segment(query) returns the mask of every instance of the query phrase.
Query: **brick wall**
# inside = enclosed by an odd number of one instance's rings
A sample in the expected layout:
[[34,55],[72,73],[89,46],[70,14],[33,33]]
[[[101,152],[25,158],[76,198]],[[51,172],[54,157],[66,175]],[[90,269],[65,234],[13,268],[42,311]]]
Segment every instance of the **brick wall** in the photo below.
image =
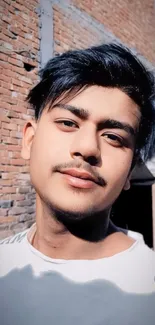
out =
[[83,48],[111,40],[111,41],[117,39],[103,27],[104,26],[97,21],[92,19],[92,17],[88,15],[84,12],[76,9],[76,7],[66,3],[65,5],[58,1],[53,1],[53,30],[54,50],[54,54],[61,53],[69,49]]
[[154,0],[120,0],[116,1],[96,0],[28,0],[25,3],[24,0],[1,0],[0,9],[1,26],[0,27],[0,89],[1,97],[0,108],[2,109],[1,124],[1,141],[0,148],[1,152],[0,183],[1,196],[0,221],[0,237],[2,238],[19,231],[30,226],[34,220],[35,202],[35,194],[29,180],[28,164],[20,158],[22,130],[25,120],[33,116],[33,111],[28,108],[24,100],[29,90],[37,81],[37,69],[39,61],[39,49],[41,48],[40,58],[44,57],[48,58],[69,49],[82,48],[104,42],[115,41],[119,41],[133,48],[145,58],[150,65],[151,68],[155,66],[155,19]]
[[154,0],[141,0],[137,1],[129,0],[108,1],[104,0],[79,0],[64,1],[58,0],[60,1],[52,1],[53,5],[54,33],[54,48],[55,52],[62,52],[69,48],[74,48],[83,47],[108,41],[118,40],[130,47],[134,49],[154,65],[155,65],[155,9]]
[[5,237],[27,227],[31,224],[34,217],[34,206],[35,194],[30,184],[28,170],[28,164],[20,157],[22,134],[22,129],[26,119],[31,118],[34,112],[28,108],[25,102],[25,98],[30,88],[38,79],[37,74],[39,46],[39,31],[38,24],[39,22],[37,13],[35,11],[39,1],[33,0],[20,0],[16,1],[6,0],[2,0],[0,6],[0,94],[1,98],[0,103],[0,121],[1,131],[0,154],[0,238]]
[[111,31],[123,42],[130,46],[135,48],[150,61],[155,64],[155,4],[154,0],[116,0],[118,1],[112,0],[109,1],[103,0],[94,1],[96,0],[71,0],[72,4],[81,11],[85,12],[97,21],[101,23]]

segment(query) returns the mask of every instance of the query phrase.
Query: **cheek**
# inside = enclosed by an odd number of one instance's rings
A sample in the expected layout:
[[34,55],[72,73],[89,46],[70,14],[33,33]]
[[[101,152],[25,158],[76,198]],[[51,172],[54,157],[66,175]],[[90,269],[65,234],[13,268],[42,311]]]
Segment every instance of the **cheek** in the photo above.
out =
[[31,160],[32,164],[36,163],[36,168],[40,166],[44,167],[44,169],[56,165],[54,164],[65,162],[69,160],[69,153],[70,143],[69,138],[65,140],[63,135],[62,138],[58,132],[52,132],[52,130],[48,130],[48,129],[43,132],[37,132],[32,146],[31,155]]
[[127,152],[120,152],[115,155],[115,157],[106,157],[106,161],[104,158],[102,163],[103,167],[103,175],[105,172],[105,178],[107,174],[107,182],[109,177],[109,179],[113,183],[118,182],[122,183],[128,177],[130,170],[132,162],[133,157],[133,153],[132,150],[128,150]]

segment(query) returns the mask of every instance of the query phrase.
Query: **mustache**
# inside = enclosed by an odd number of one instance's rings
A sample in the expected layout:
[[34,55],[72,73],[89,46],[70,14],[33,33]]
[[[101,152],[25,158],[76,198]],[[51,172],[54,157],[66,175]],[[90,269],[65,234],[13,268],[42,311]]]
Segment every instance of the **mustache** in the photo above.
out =
[[59,164],[53,167],[52,171],[55,172],[62,172],[66,169],[76,168],[77,169],[81,170],[81,169],[86,171],[92,175],[96,180],[97,178],[97,182],[99,183],[99,185],[103,186],[107,185],[107,183],[103,177],[101,177],[97,171],[94,171],[90,165],[86,163],[85,164],[80,162],[71,162],[69,163],[65,163]]

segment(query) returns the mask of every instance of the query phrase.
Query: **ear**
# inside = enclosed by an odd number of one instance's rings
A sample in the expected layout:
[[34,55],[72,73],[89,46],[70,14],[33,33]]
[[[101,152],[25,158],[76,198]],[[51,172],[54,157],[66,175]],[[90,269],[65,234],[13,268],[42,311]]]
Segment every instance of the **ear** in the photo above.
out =
[[130,177],[128,177],[126,181],[123,189],[125,190],[129,190],[130,188]]
[[37,123],[33,120],[29,120],[25,125],[23,129],[23,135],[22,146],[21,155],[23,159],[28,160],[30,159],[31,148],[33,141],[35,133],[37,127]]

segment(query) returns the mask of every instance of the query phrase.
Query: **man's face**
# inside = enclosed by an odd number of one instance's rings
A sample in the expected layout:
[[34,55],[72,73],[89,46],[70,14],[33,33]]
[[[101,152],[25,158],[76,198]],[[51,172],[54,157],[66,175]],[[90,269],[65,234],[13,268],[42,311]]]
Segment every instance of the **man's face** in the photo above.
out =
[[55,206],[60,210],[80,213],[96,212],[101,211],[111,206],[122,190],[129,187],[129,176],[135,145],[135,134],[139,125],[140,113],[136,104],[123,92],[115,88],[105,88],[96,86],[92,86],[84,90],[72,99],[49,110],[45,109],[40,119],[37,123],[27,124],[25,129],[22,154],[24,158],[30,159],[30,171],[32,183],[40,197],[46,202]]

